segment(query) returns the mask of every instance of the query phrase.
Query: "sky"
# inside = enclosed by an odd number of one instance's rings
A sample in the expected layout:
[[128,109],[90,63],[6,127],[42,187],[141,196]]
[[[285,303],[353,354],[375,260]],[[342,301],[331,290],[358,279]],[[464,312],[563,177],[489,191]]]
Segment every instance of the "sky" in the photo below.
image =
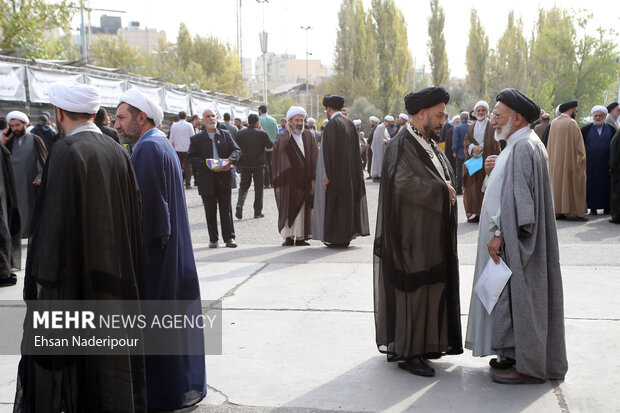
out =
[[[90,0],[90,7],[125,11],[125,13],[104,12],[92,11],[91,20],[93,26],[99,26],[99,16],[104,14],[121,16],[123,28],[131,21],[140,21],[140,26],[166,31],[167,41],[176,42],[180,22],[185,23],[192,35],[213,36],[228,42],[235,48],[237,43],[237,0],[203,0],[199,2],[186,0],[167,1],[161,0]],[[332,65],[338,25],[339,0],[317,0],[309,1],[287,0],[269,0],[264,5],[264,19],[265,31],[269,33],[268,50],[277,54],[286,53],[295,54],[298,59],[306,58],[306,33],[300,26],[311,26],[308,35],[308,49],[312,59],[320,59],[324,65]],[[550,1],[530,0],[520,0],[516,2],[458,0],[442,0],[441,4],[446,16],[444,30],[449,64],[450,76],[466,77],[465,52],[468,41],[470,9],[475,6],[489,40],[489,46],[493,49],[505,29],[509,11],[515,8],[515,16],[523,19],[525,35],[529,38],[541,3],[547,10],[556,3]],[[407,21],[409,48],[416,67],[424,66],[429,70],[427,50],[427,23],[430,12],[429,0],[394,0]],[[255,0],[242,0],[242,56],[256,58],[260,53],[259,34],[263,29],[262,6]],[[594,15],[587,32],[595,35],[598,26],[620,32],[620,8],[617,1],[603,0],[591,3],[597,6],[587,12]],[[566,9],[578,9],[587,3],[583,0],[564,0],[557,4]],[[79,14],[73,21],[73,29],[79,28]],[[365,7],[370,8],[371,0],[363,0]],[[620,41],[617,33],[615,38]]]

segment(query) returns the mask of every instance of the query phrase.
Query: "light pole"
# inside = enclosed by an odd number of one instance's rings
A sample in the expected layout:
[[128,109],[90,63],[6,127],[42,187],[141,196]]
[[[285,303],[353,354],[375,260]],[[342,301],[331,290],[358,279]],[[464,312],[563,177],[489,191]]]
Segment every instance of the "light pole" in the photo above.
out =
[[300,26],[300,28],[306,32],[306,81],[305,90],[306,88],[305,95],[305,101],[304,105],[308,108],[308,101],[309,87],[308,85],[309,79],[308,58],[309,60],[308,41],[308,34],[310,29],[311,31],[312,27],[310,26]]
[[262,32],[260,36],[261,49],[263,60],[263,99],[266,106],[267,104],[267,79],[266,66],[267,43],[268,37],[265,31],[265,3],[269,3],[269,0],[255,0],[262,5],[262,24],[263,28]]

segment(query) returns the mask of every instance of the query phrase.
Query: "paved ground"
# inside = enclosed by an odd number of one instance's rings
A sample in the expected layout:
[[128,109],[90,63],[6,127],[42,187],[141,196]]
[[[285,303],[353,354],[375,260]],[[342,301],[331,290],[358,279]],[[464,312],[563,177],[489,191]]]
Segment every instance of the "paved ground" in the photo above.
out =
[[[425,412],[620,412],[618,342],[620,335],[620,227],[607,223],[608,216],[600,216],[585,223],[558,222],[563,271],[569,371],[565,381],[516,387],[498,385],[491,382],[487,359],[473,358],[468,350],[463,355],[445,357],[434,363],[438,375],[430,379],[413,376],[386,362],[375,346],[372,293],[372,236],[354,240],[348,250],[340,251],[330,250],[313,240],[311,247],[281,247],[277,229],[276,209],[272,189],[265,192],[265,219],[252,219],[253,192],[249,194],[244,213],[250,219],[234,220],[239,249],[209,249],[204,214],[196,189],[186,191],[203,299],[222,299],[224,310],[223,355],[207,357],[209,396],[193,411],[212,412],[420,411]],[[477,225],[465,223],[461,209],[458,238],[461,268],[461,294],[462,324],[465,329],[475,260]],[[0,412],[11,412],[18,356],[0,356]],[[372,233],[374,233],[378,184],[366,181]],[[20,299],[22,290],[18,287],[0,290],[0,299]],[[237,196],[233,191],[233,205]]]

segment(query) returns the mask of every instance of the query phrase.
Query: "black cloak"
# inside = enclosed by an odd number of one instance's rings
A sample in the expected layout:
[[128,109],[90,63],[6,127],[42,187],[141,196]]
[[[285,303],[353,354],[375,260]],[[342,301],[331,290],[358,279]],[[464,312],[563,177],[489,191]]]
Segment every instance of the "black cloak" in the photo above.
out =
[[[141,202],[136,178],[128,156],[124,148],[100,132],[84,131],[58,140],[45,166],[32,222],[32,232],[27,259],[24,286],[24,300],[31,300],[139,300],[138,287],[143,272],[142,247]],[[66,412],[146,412],[146,383],[143,356],[41,356],[23,355],[19,364],[14,413],[57,413],[63,405]],[[34,343],[27,338],[29,329],[25,329],[22,344],[22,355]]]
[[[408,130],[403,130],[387,145],[382,170],[374,251],[374,282],[376,341],[379,351],[387,354],[390,361],[416,357],[437,358],[444,354],[459,354],[463,352],[461,331],[459,293],[459,269],[456,238],[457,224],[457,206],[450,204],[448,187],[435,167],[426,151]],[[434,154],[441,161],[446,177],[455,182],[454,174],[444,154],[435,143],[431,141]]]
[[10,276],[12,268],[21,268],[21,242],[20,219],[13,171],[11,157],[9,150],[0,144],[0,148],[2,159],[2,168],[0,171],[3,175],[4,189],[6,209],[0,207],[0,278],[5,278]]

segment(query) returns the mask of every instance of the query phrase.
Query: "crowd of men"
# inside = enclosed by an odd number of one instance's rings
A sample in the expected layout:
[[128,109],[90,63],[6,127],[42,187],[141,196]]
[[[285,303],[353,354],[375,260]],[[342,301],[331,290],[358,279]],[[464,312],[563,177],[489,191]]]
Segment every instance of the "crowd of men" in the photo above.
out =
[[[480,222],[473,290],[489,267],[505,265],[511,273],[489,308],[478,292],[472,293],[465,345],[476,357],[492,356],[493,381],[504,384],[533,384],[564,377],[567,371],[561,274],[556,219],[585,220],[585,212],[611,214],[611,222],[620,223],[620,138],[617,103],[591,108],[593,122],[580,129],[576,121],[577,101],[561,104],[553,121],[529,98],[516,89],[504,89],[497,97],[493,109],[483,100],[446,123],[449,92],[443,87],[429,87],[404,97],[406,113],[381,119],[371,115],[368,141],[360,129],[361,121],[349,119],[344,97],[328,95],[323,98],[327,121],[320,132],[303,107],[291,106],[278,126],[264,104],[244,123],[225,114],[221,123],[215,110],[204,109],[201,120],[181,112],[168,137],[160,130],[164,112],[159,105],[136,89],[127,90],[119,99],[113,129],[106,125],[107,114],[101,108],[98,89],[82,84],[53,84],[48,92],[57,126],[54,130],[49,113],[29,132],[29,117],[21,111],[9,112],[2,130],[0,189],[1,285],[15,285],[22,238],[30,238],[24,282],[25,300],[201,300],[184,193],[193,177],[204,206],[210,249],[219,247],[218,214],[225,247],[236,248],[231,195],[239,172],[241,181],[234,216],[240,220],[252,180],[255,191],[253,218],[263,218],[263,188],[273,188],[278,210],[278,231],[285,246],[305,246],[313,238],[332,248],[347,248],[353,239],[370,234],[363,166],[380,185],[373,255],[376,334],[377,348],[401,368],[418,376],[435,376],[430,360],[464,352],[461,331],[457,243],[457,195],[462,192],[468,222]],[[206,396],[206,374],[203,356],[86,356],[48,361],[24,353],[19,364],[15,412],[100,411],[129,412],[178,409],[194,405]],[[204,338],[182,331],[179,341],[200,343]]]

